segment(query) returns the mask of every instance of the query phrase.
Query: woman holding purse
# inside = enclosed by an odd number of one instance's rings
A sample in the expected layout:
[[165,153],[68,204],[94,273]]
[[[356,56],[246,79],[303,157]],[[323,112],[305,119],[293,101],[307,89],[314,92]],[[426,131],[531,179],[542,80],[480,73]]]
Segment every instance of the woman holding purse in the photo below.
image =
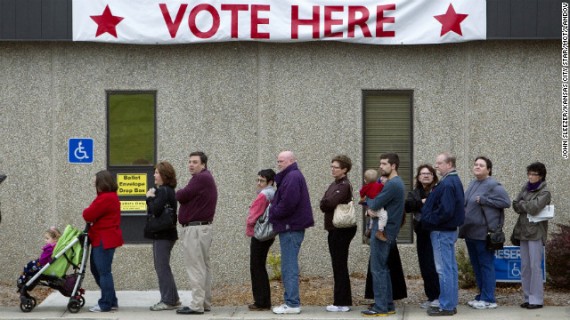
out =
[[[146,239],[152,239],[152,248],[155,271],[157,275],[160,294],[161,297],[159,302],[150,307],[151,311],[171,310],[176,309],[181,305],[177,289],[170,265],[171,252],[178,238],[176,227],[155,233],[145,230],[144,235]],[[149,189],[146,195],[146,200],[148,211],[148,215],[153,215],[156,217],[164,213],[164,207],[168,204],[176,213],[177,207],[177,203],[174,189],[177,185],[176,172],[172,165],[166,161],[162,161],[155,165],[154,179],[156,188]]]
[[320,208],[324,215],[324,227],[328,232],[328,245],[332,263],[334,282],[333,304],[326,307],[326,310],[330,312],[345,312],[350,311],[352,304],[352,298],[350,280],[348,269],[348,264],[349,246],[356,233],[357,227],[337,228],[332,224],[335,208],[340,204],[348,204],[353,198],[351,184],[347,177],[347,173],[351,170],[352,162],[350,158],[344,155],[338,155],[331,160],[331,174],[334,180],[328,188],[320,202]]
[[273,238],[263,241],[258,240],[254,236],[254,228],[257,221],[264,213],[274,196],[275,192],[273,185],[276,173],[271,169],[266,169],[258,172],[257,183],[257,196],[250,206],[246,224],[246,236],[251,237],[250,250],[250,273],[252,290],[254,302],[248,305],[248,309],[252,311],[263,311],[270,310],[271,306],[271,299],[269,279],[266,267],[266,263],[268,252],[275,239]]
[[495,251],[486,249],[486,239],[488,230],[495,230],[502,227],[504,220],[504,209],[510,207],[510,199],[504,187],[492,177],[492,160],[479,155],[474,161],[473,172],[475,178],[469,185],[465,193],[465,222],[459,229],[459,238],[464,238],[479,291],[474,300],[469,301],[468,305],[476,309],[492,309],[497,308],[495,293],[496,284],[494,263],[495,257]]

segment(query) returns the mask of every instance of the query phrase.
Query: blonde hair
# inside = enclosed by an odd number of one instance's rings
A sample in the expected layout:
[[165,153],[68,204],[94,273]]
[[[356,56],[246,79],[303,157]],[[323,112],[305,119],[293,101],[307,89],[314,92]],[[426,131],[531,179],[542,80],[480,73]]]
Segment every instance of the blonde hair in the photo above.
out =
[[61,232],[54,226],[51,227],[44,233],[53,239],[58,240],[61,235]]
[[371,169],[367,169],[364,174],[364,178],[367,183],[375,182],[378,178],[378,174],[377,170]]

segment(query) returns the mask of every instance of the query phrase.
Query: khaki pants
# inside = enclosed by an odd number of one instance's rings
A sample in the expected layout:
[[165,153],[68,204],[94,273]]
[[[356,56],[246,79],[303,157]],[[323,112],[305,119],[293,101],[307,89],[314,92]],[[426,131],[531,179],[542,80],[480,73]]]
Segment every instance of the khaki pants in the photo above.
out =
[[206,309],[211,309],[211,291],[212,283],[211,268],[209,252],[212,241],[212,225],[204,225],[200,226],[188,226],[183,228],[181,238],[184,251],[184,258],[187,274],[188,272],[192,300],[188,306],[193,310],[202,312]]

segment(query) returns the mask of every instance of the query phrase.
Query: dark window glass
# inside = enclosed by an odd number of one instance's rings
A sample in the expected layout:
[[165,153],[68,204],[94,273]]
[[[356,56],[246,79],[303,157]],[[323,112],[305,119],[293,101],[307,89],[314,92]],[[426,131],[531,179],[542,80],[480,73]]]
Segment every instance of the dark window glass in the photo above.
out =
[[[393,152],[399,154],[400,162],[398,173],[405,183],[407,191],[411,190],[413,179],[413,169],[412,144],[413,140],[412,113],[412,91],[363,91],[363,113],[364,161],[363,170],[379,168],[379,156],[384,153]],[[406,214],[406,223],[402,226],[397,240],[402,243],[411,243],[413,239],[412,220],[411,215]]]

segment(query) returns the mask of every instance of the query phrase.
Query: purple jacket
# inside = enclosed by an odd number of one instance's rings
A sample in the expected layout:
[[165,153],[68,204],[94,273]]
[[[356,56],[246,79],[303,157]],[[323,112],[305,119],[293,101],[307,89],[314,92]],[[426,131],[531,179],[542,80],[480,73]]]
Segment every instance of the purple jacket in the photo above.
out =
[[304,177],[298,168],[297,163],[293,163],[275,176],[275,181],[277,185],[277,190],[271,205],[269,216],[269,221],[272,223],[274,231],[278,233],[288,231],[300,231],[313,226],[314,222],[311,204],[307,185]]
[[56,243],[50,243],[52,244],[47,244],[43,247],[42,248],[42,253],[39,259],[39,262],[41,266],[43,266],[52,261],[52,257],[53,251],[56,245]]

